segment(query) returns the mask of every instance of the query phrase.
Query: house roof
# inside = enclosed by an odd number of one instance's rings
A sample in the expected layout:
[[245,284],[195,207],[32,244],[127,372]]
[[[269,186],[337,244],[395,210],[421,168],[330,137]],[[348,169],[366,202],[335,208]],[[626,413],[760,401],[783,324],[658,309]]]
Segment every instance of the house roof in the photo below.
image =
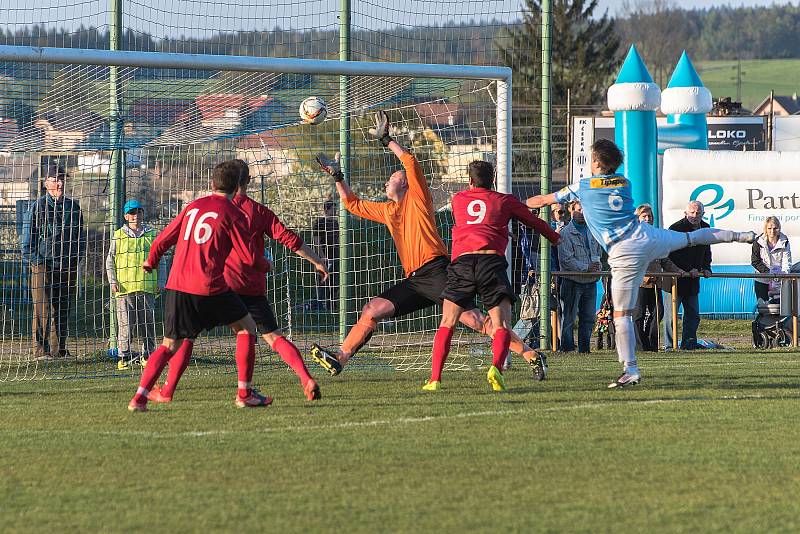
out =
[[425,103],[415,105],[415,111],[426,125],[433,126],[444,126],[458,124],[463,122],[463,116],[462,107],[458,104],[443,102]]
[[266,148],[283,150],[286,149],[291,148],[291,143],[286,139],[280,138],[269,131],[261,132],[261,133],[246,135],[237,143],[237,148],[241,149]]
[[[796,93],[793,95],[774,95],[774,103],[780,106],[790,115],[800,113],[800,100]],[[754,114],[763,114],[769,110],[769,105],[770,97],[766,97],[754,110]]]
[[194,103],[194,99],[173,99],[151,98],[141,98],[133,103],[127,115],[126,119],[135,123],[146,123],[158,126],[167,126],[176,122],[182,113],[186,112]]

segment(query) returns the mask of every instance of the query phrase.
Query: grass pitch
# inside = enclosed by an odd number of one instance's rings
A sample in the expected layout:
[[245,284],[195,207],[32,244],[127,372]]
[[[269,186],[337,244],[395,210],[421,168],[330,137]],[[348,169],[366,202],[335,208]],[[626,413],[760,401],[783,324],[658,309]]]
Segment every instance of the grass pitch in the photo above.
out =
[[521,365],[507,374],[510,392],[491,393],[483,371],[447,373],[440,392],[420,391],[426,374],[347,370],[338,377],[320,376],[324,400],[313,404],[306,402],[294,377],[283,369],[257,373],[256,382],[276,398],[274,407],[238,411],[232,404],[234,375],[187,375],[172,404],[156,406],[147,414],[129,414],[125,407],[135,387],[134,379],[56,381],[0,384],[0,523],[3,531],[80,531],[453,532],[627,532],[787,532],[800,530],[800,426],[800,358],[797,353],[662,353],[641,357],[644,384],[627,390],[606,390],[606,383],[619,372],[615,354],[551,356],[551,379],[535,384]]

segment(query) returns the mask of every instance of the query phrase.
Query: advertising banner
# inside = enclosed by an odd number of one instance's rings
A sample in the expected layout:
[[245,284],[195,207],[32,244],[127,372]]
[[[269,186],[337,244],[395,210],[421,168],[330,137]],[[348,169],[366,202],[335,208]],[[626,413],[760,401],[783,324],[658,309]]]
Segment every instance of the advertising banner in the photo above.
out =
[[[732,151],[765,151],[765,116],[744,116],[742,117],[707,117],[709,150]],[[611,117],[573,117],[571,164],[572,164],[572,182],[579,180],[588,170],[587,156],[575,148],[580,146],[580,135],[585,139],[591,139],[585,149],[596,139],[605,139],[614,140],[614,127],[615,119]],[[790,130],[786,122],[786,132],[780,133],[787,142],[793,137],[795,131],[800,131],[800,120],[796,130]],[[659,125],[667,124],[666,117],[660,117],[656,119]],[[586,131],[593,124],[593,130],[590,135]],[[775,150],[781,149],[776,145]]]
[[777,151],[800,151],[800,116],[794,115],[792,116],[775,116],[773,120],[773,149]]
[[[751,230],[761,234],[766,217],[774,216],[780,219],[783,233],[789,237],[794,254],[793,261],[800,261],[800,152],[724,152],[672,149],[665,152],[661,181],[663,226],[667,227],[683,217],[688,201],[698,200],[705,205],[705,221],[712,226],[740,231]],[[739,244],[724,244],[713,246],[713,265],[750,265],[750,247]]]

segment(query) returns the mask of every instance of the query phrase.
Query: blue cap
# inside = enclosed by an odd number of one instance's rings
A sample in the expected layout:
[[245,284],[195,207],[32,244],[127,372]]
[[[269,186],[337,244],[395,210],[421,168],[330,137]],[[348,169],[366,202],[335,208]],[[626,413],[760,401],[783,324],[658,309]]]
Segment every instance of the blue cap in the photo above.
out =
[[140,209],[144,211],[144,207],[139,201],[135,199],[131,199],[126,202],[123,209],[124,214],[127,214],[136,209]]

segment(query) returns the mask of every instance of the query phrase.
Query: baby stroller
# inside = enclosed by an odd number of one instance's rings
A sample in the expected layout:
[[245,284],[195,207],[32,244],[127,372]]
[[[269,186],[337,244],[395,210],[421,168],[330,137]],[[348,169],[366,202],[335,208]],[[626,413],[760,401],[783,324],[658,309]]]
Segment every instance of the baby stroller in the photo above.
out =
[[791,336],[788,325],[789,316],[780,316],[780,304],[775,298],[771,298],[767,301],[759,299],[757,306],[758,315],[752,323],[753,346],[756,348],[768,349],[787,346],[791,344]]
[[596,313],[596,319],[594,331],[596,338],[596,346],[598,350],[604,350],[604,344],[607,349],[615,349],[615,327],[613,317],[613,306],[611,298],[611,280],[604,277],[603,282],[604,295],[599,308]]

